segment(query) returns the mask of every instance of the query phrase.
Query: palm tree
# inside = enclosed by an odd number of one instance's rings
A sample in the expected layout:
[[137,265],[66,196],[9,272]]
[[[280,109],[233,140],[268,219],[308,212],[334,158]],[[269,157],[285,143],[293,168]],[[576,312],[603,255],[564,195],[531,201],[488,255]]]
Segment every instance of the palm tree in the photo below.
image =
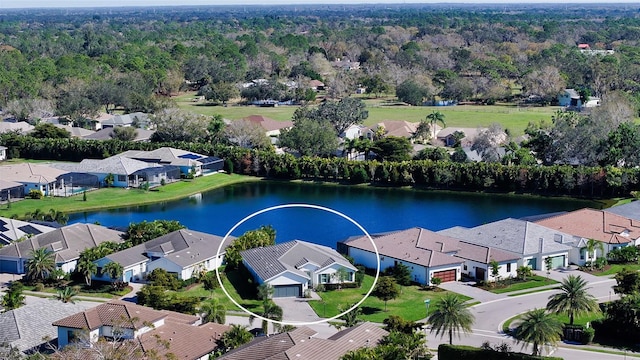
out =
[[[261,328],[264,334],[267,335],[268,333],[268,325],[270,321],[266,320],[267,319],[277,321],[281,321],[283,317],[283,311],[281,307],[280,307],[272,301],[266,301],[263,305],[263,312],[257,314],[263,318]],[[254,320],[257,318],[254,314],[249,317],[249,322],[252,326]],[[280,328],[279,324],[274,323],[274,330],[276,331]]]
[[447,333],[449,337],[449,344],[452,344],[453,333],[456,332],[460,338],[460,331],[467,333],[471,332],[471,327],[476,319],[466,307],[462,298],[453,293],[449,293],[443,296],[437,309],[427,318],[427,323],[431,324],[431,332],[436,331],[436,334],[442,337]]
[[34,249],[31,254],[31,258],[26,262],[26,275],[29,280],[40,280],[42,281],[48,278],[49,275],[56,267],[54,256],[54,253],[45,248]]
[[426,116],[426,118],[429,122],[430,123],[430,127],[433,131],[433,139],[437,138],[436,137],[436,125],[439,121],[443,126],[444,127],[446,127],[445,116],[445,115],[438,111],[433,111],[432,113]]
[[569,317],[570,325],[573,325],[575,315],[580,315],[599,311],[597,299],[592,295],[587,292],[587,282],[580,276],[569,275],[567,278],[563,279],[562,284],[560,288],[561,292],[550,296],[547,305],[548,310],[557,314],[566,313]]
[[232,324],[230,329],[222,335],[221,342],[225,352],[229,351],[251,341],[253,339],[253,335],[245,328],[247,327],[237,324]]
[[198,311],[204,323],[211,322],[219,323],[220,324],[224,324],[226,320],[226,307],[220,303],[218,299],[215,298],[203,303]]
[[71,287],[67,286],[57,291],[56,298],[64,303],[75,303],[73,298],[77,295],[77,291]]
[[116,280],[122,277],[123,273],[124,270],[122,265],[116,262],[111,262],[107,264],[106,264],[103,269],[105,273],[106,273],[112,278],[110,279]]
[[590,267],[592,271],[594,266],[597,254],[596,252],[598,249],[602,253],[604,252],[604,248],[603,243],[597,240],[593,239],[589,239],[586,243],[586,251],[588,255],[588,258],[590,258]]
[[76,268],[76,271],[80,274],[85,278],[85,283],[89,286],[91,286],[91,277],[97,273],[97,264],[91,261],[86,258],[81,257],[78,261]]
[[536,356],[540,355],[540,346],[553,345],[561,339],[562,329],[562,325],[558,319],[543,309],[535,309],[528,312],[523,316],[523,320],[515,330],[516,343],[524,342],[523,349],[529,343],[533,343],[533,350],[532,355]]

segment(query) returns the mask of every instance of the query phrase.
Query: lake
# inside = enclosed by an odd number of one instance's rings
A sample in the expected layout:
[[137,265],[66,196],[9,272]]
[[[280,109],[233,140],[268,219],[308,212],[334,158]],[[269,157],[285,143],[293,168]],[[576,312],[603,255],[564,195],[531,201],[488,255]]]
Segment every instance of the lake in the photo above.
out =
[[[580,200],[508,195],[429,191],[388,188],[355,187],[282,182],[252,182],[233,185],[195,195],[185,199],[157,204],[72,214],[68,223],[84,222],[89,223],[97,222],[108,227],[126,227],[130,222],[151,221],[158,219],[177,220],[190,229],[223,236],[237,223],[256,211],[282,204],[311,204],[333,209],[354,220],[372,234],[415,227],[421,227],[435,231],[455,226],[471,227],[509,217],[517,218],[559,211],[570,211],[589,206],[596,207],[597,203]],[[261,214],[240,225],[231,235],[238,236],[246,231],[264,225],[270,225],[275,228],[278,242],[298,239],[335,247],[335,242],[362,233],[353,223],[335,214],[315,209],[295,207],[276,210]]]

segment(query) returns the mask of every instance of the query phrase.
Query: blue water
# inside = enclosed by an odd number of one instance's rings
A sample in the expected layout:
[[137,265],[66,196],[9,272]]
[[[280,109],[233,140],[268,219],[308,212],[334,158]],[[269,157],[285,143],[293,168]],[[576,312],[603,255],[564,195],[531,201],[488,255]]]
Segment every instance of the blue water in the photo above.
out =
[[[98,222],[104,226],[125,227],[131,222],[150,221],[157,219],[177,220],[190,229],[223,236],[238,222],[256,211],[282,204],[312,204],[333,209],[351,218],[371,233],[377,233],[419,226],[435,231],[455,226],[471,227],[509,217],[517,218],[559,211],[569,211],[597,204],[578,200],[506,195],[423,191],[383,188],[368,188],[337,186],[325,186],[301,183],[258,182],[234,185],[200,194],[186,199],[159,204],[75,214],[70,215],[69,223],[82,222]],[[335,214],[315,209],[295,207],[266,212],[246,222],[231,234],[236,236],[262,225],[272,225],[276,231],[276,241],[281,242],[298,239],[335,247],[335,242],[362,233],[353,223]]]

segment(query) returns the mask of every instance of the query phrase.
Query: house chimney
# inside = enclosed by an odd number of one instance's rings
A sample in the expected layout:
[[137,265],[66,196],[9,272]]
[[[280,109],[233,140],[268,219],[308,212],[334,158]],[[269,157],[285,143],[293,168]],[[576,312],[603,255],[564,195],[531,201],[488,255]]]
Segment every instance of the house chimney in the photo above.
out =
[[544,238],[539,238],[539,253],[542,253],[543,252],[544,242]]

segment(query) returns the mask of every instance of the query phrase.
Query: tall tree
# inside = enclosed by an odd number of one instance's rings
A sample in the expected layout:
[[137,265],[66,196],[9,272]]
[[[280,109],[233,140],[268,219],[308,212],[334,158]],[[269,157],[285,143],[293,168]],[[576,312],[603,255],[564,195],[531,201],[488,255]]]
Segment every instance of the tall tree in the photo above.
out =
[[34,129],[28,135],[35,138],[47,139],[48,138],[63,139],[70,138],[71,135],[70,132],[64,129],[56,127],[55,125],[48,123],[41,123],[36,125]]
[[136,128],[127,126],[128,127],[123,127],[119,126],[113,128],[113,131],[110,137],[117,140],[126,141],[131,141],[135,140],[138,134],[138,132]]
[[333,127],[327,122],[320,122],[309,119],[297,119],[291,129],[282,131],[279,137],[279,146],[297,151],[302,156],[328,156],[334,154],[338,146],[338,138]]
[[319,121],[327,121],[334,127],[336,134],[341,134],[352,125],[357,124],[361,124],[364,120],[368,118],[368,111],[365,104],[361,99],[348,97],[335,102],[336,101],[330,101],[322,103],[318,108],[311,112],[310,118]]
[[151,121],[156,127],[156,132],[151,136],[151,141],[156,142],[164,142],[179,141],[192,142],[205,141],[207,138],[207,128],[210,119],[206,116],[196,114],[184,111],[177,108],[169,108],[159,112],[153,117]]
[[253,335],[245,328],[247,327],[237,324],[232,324],[231,329],[224,333],[219,341],[222,347],[222,352],[227,352],[249,342],[253,339]]
[[590,265],[592,270],[595,263],[595,261],[597,257],[597,251],[600,250],[601,254],[604,254],[604,246],[603,242],[591,238],[587,240],[585,248],[586,251],[590,260]]
[[91,285],[91,277],[97,273],[97,264],[90,260],[85,257],[80,256],[75,270],[84,277],[86,285]]
[[124,268],[123,267],[120,263],[116,262],[109,262],[103,267],[103,271],[110,276],[111,279],[116,280],[120,279],[122,277]]
[[[271,321],[268,320],[281,321],[283,317],[283,309],[272,301],[270,300],[263,303],[263,310],[257,314],[262,317],[261,329],[264,334],[268,336],[268,326]],[[254,320],[257,318],[255,315],[251,315],[248,320],[252,326]],[[273,326],[276,331],[280,328],[279,324],[274,323]]]
[[26,277],[31,281],[43,281],[48,278],[50,273],[56,268],[54,253],[43,247],[33,250],[31,254],[31,258],[27,260],[26,265],[25,263]]
[[464,304],[464,300],[455,294],[448,293],[442,297],[436,309],[428,318],[427,323],[431,325],[431,332],[435,332],[442,337],[447,334],[449,338],[449,344],[452,344],[454,331],[460,338],[460,330],[468,334],[472,331],[471,327],[475,320],[475,318]]
[[428,89],[420,84],[413,80],[407,80],[399,84],[396,88],[396,96],[399,100],[411,105],[417,106],[422,105],[423,101],[430,95]]
[[433,111],[433,112],[426,116],[426,120],[428,121],[430,125],[430,129],[432,129],[432,139],[436,139],[436,126],[438,122],[442,124],[443,128],[446,127],[445,116],[444,114],[438,111]]
[[567,278],[563,279],[560,289],[560,293],[550,296],[547,305],[547,309],[558,314],[565,313],[569,316],[571,326],[574,322],[574,316],[590,313],[595,313],[599,312],[599,308],[597,300],[594,296],[588,293],[587,282],[580,276],[569,275]]
[[384,161],[401,161],[410,160],[411,156],[412,147],[410,142],[407,138],[394,136],[389,136],[376,140],[371,148],[372,151],[375,152],[379,160]]
[[248,148],[267,149],[271,147],[271,141],[266,135],[265,130],[259,125],[247,120],[236,120],[225,126],[223,135],[227,142],[244,148]]
[[471,150],[477,151],[485,162],[496,162],[500,161],[501,157],[499,150],[500,147],[507,142],[508,137],[500,124],[494,123],[487,128],[480,131],[471,148]]
[[541,346],[553,345],[560,340],[562,332],[562,325],[556,317],[546,312],[546,309],[536,309],[528,312],[524,315],[521,322],[516,329],[514,336],[517,343],[523,342],[523,348],[526,344],[531,343],[533,347],[532,355],[536,356],[540,355]]

